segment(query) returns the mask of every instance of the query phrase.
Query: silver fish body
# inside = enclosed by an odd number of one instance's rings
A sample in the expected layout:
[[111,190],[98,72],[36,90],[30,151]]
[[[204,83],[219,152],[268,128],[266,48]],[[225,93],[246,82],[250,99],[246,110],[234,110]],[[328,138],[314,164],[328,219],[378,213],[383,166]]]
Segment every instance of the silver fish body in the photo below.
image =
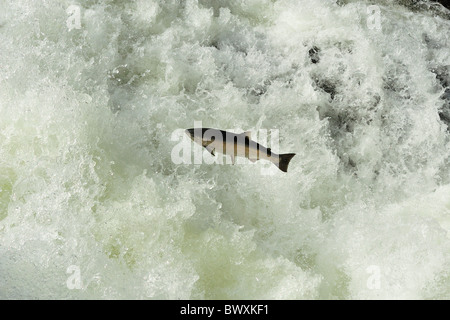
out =
[[185,131],[188,136],[195,142],[204,147],[213,155],[217,152],[231,156],[233,165],[237,156],[248,158],[250,161],[254,162],[261,159],[268,160],[275,164],[282,171],[287,172],[288,165],[295,153],[283,154],[279,154],[272,152],[270,148],[267,148],[252,140],[249,132],[238,134],[217,129],[207,128],[192,128]]

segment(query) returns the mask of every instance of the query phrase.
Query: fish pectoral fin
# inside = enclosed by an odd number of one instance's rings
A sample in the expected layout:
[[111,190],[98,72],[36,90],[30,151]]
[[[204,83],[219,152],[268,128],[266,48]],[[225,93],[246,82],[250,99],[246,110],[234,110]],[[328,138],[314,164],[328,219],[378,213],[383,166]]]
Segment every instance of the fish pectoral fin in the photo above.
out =
[[231,157],[232,163],[234,166],[235,162],[235,158],[234,155],[230,155]]
[[210,145],[209,145],[205,147],[207,151],[211,153],[211,155],[215,156],[215,148]]
[[249,158],[250,161],[254,163],[255,162],[259,159]]

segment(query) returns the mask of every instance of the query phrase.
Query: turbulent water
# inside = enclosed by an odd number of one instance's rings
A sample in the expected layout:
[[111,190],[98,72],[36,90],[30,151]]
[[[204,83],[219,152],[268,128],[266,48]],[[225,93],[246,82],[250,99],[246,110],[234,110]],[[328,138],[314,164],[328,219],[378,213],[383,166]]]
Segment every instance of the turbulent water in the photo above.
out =
[[[449,299],[450,291],[450,11],[437,4],[424,1],[248,0],[152,0],[121,1],[117,0],[0,0],[0,299]],[[275,132],[280,135],[274,149],[282,153],[296,153],[286,174],[263,160],[233,165],[205,163],[210,155],[205,151],[203,164],[193,164],[193,157],[202,149],[177,133],[200,122],[206,127],[253,132],[255,140],[269,146],[271,139],[258,139],[258,132]],[[174,162],[174,154],[192,161]]]

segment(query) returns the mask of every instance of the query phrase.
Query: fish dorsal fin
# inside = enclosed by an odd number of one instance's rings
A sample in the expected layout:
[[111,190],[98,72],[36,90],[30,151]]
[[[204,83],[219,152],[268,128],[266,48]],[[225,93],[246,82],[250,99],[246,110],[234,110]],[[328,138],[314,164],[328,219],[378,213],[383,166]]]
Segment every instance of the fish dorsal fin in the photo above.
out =
[[246,131],[240,134],[241,135],[242,135],[246,137],[251,140],[251,132],[250,131]]

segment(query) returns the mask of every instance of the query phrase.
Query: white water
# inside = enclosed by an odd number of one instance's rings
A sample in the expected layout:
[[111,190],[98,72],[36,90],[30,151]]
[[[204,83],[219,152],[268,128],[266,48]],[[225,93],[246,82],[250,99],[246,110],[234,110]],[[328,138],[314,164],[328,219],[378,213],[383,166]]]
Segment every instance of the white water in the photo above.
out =
[[[450,23],[446,9],[424,10],[405,1],[337,1],[327,0],[146,1],[92,0],[66,1],[0,0],[0,298],[101,299],[450,299],[450,134],[444,116],[450,103],[441,98],[449,81]],[[262,162],[254,165],[175,165],[170,154],[177,142],[170,139],[175,129],[192,127],[199,120],[208,128],[279,129],[281,153],[296,152],[287,174],[261,175]],[[70,5],[80,8],[80,26],[69,31]],[[379,8],[380,28],[374,27],[373,12],[366,9],[375,4]],[[308,50],[317,46],[319,63],[312,63]]]

